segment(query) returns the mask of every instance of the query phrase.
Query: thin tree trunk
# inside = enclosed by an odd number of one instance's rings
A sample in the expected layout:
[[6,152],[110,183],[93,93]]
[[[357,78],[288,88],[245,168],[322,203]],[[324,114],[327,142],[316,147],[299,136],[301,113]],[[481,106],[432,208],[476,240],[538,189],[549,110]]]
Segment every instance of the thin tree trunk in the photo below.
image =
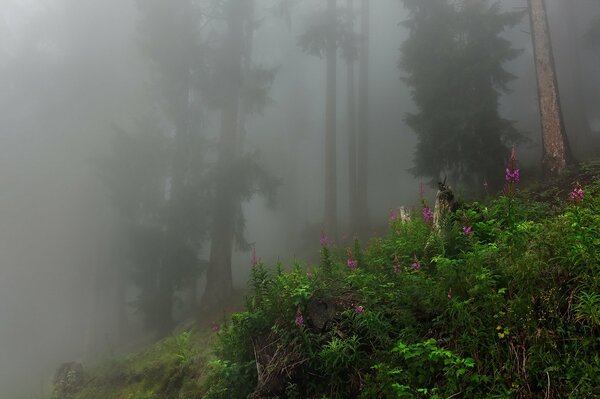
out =
[[237,160],[239,136],[240,91],[243,77],[242,68],[244,41],[244,19],[246,8],[248,4],[247,0],[231,0],[228,18],[228,36],[225,42],[226,52],[222,68],[227,68],[227,76],[231,77],[226,88],[226,103],[222,111],[221,132],[219,146],[218,177],[214,218],[212,230],[210,256],[206,280],[206,286],[201,305],[206,308],[216,305],[228,297],[233,290],[233,280],[231,267],[236,215],[238,211],[234,183],[230,170]]
[[[357,155],[356,151],[357,131],[356,101],[355,94],[355,59],[353,54],[348,57],[347,64],[347,88],[348,92],[347,99],[347,122],[348,144],[349,189],[349,219],[353,232],[357,234],[359,230],[358,219],[358,213],[357,166]],[[347,0],[348,16],[350,23],[350,30],[354,32],[354,0]]]
[[542,166],[545,173],[553,175],[563,171],[571,159],[561,108],[557,82],[555,66],[552,52],[549,28],[544,0],[529,0],[529,6],[537,81],[538,87],[538,97],[542,129],[543,155]]
[[326,43],[326,121],[325,144],[325,228],[327,232],[332,238],[337,239],[337,189],[336,160],[336,76],[337,61],[336,40],[337,12],[336,0],[327,0],[327,19],[328,29]]
[[369,226],[368,201],[368,141],[369,119],[368,79],[369,71],[369,50],[370,10],[369,0],[362,0],[361,7],[361,36],[359,62],[359,95],[358,118],[357,180],[358,202],[358,215],[360,228],[363,233],[368,230]]

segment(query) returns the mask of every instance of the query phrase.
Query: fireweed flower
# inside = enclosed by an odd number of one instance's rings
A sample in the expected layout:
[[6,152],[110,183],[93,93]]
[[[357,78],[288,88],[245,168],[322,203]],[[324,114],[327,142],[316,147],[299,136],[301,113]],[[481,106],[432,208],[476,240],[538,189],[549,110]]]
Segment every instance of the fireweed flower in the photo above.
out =
[[364,312],[364,307],[362,306],[356,306],[355,309],[354,309],[357,314],[360,314]]
[[421,267],[420,263],[417,258],[415,254],[413,257],[412,269],[415,270],[415,271],[420,269]]
[[396,263],[395,265],[394,263],[393,269],[395,273],[400,273],[402,270],[401,264],[400,263]]
[[510,184],[515,184],[519,183],[520,179],[520,171],[518,168],[508,167],[505,171],[505,181]]
[[324,232],[321,232],[320,241],[319,241],[321,246],[324,247],[328,246],[330,243],[329,239],[325,234]]
[[472,227],[468,225],[464,225],[462,229],[464,235],[469,236],[473,234]]
[[304,322],[304,318],[302,312],[298,308],[295,319],[295,324],[298,328],[302,328],[305,326]]
[[578,182],[577,182],[574,187],[572,191],[569,194],[570,199],[577,203],[581,202],[583,200],[584,196],[584,191]]
[[505,169],[505,186],[504,191],[505,195],[510,196],[514,195],[516,185],[520,182],[520,171],[517,166],[515,147],[513,146],[510,159],[508,165]]
[[427,223],[431,223],[433,220],[433,213],[431,209],[430,208],[425,206],[422,211],[422,215],[425,222]]
[[347,261],[347,266],[353,271],[355,271],[357,268],[357,264],[358,266],[357,260],[352,258],[349,258]]

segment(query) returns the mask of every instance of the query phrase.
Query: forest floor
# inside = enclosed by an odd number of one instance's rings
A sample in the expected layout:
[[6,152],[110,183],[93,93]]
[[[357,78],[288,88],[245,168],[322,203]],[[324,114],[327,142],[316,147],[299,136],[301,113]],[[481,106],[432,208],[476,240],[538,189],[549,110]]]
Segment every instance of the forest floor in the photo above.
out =
[[245,308],[241,306],[243,293],[231,303],[233,314],[206,314],[200,324],[183,324],[174,334],[141,351],[108,359],[89,371],[81,385],[66,390],[56,398],[91,399],[307,398],[600,398],[600,160],[583,163],[553,181],[510,183],[503,194],[480,201],[464,202],[436,231],[429,220],[416,211],[408,222],[391,215],[388,234],[371,239],[367,245],[357,242],[341,249],[322,241],[321,260],[313,266],[296,263],[289,268],[269,268],[260,262],[253,269]]

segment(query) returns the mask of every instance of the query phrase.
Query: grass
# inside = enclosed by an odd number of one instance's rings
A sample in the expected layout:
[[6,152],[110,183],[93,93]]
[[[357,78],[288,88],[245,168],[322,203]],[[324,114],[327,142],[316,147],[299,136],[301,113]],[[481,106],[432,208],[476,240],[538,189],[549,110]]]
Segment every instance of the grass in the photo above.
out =
[[[218,334],[210,332],[183,333],[157,343],[144,352],[109,362],[99,367],[76,398],[130,399],[147,398],[330,398],[600,398],[600,163],[590,162],[546,185],[478,202],[463,203],[457,211],[444,220],[438,232],[416,212],[411,221],[390,220],[388,235],[374,238],[364,247],[357,241],[349,247],[322,246],[319,265],[293,264],[288,271],[280,265],[270,268],[260,262],[253,268],[245,310],[233,314]],[[577,179],[586,193],[580,203],[569,199],[569,191]]]

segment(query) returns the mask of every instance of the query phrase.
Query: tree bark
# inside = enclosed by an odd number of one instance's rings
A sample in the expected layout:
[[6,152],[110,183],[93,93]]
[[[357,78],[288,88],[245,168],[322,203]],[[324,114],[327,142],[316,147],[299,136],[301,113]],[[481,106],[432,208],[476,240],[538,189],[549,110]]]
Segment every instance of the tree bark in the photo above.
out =
[[233,280],[231,267],[236,215],[238,208],[236,203],[235,184],[230,175],[230,169],[238,157],[240,100],[240,93],[243,78],[244,20],[249,2],[245,0],[231,0],[228,12],[228,33],[225,42],[225,52],[222,68],[226,68],[229,80],[224,88],[226,92],[226,97],[222,112],[217,180],[216,187],[216,200],[213,218],[210,255],[206,280],[206,286],[202,300],[202,306],[206,308],[215,306],[231,295],[233,288]]
[[[359,229],[358,218],[358,201],[357,178],[357,155],[356,151],[357,133],[356,100],[355,91],[355,62],[354,53],[348,57],[347,64],[347,122],[348,144],[349,189],[349,219],[353,233],[358,233]],[[354,15],[354,0],[347,0],[348,16],[350,23],[350,29],[354,34],[354,25],[353,21]]]
[[328,235],[334,239],[337,239],[337,199],[336,150],[336,90],[337,46],[336,39],[337,11],[336,0],[327,0],[327,25],[326,52],[326,118],[325,141],[325,229]]
[[555,175],[563,171],[570,162],[571,157],[562,114],[558,89],[555,66],[552,52],[549,28],[544,0],[528,0],[534,52],[535,65],[538,89],[538,97],[542,131],[543,156],[542,165],[544,173],[551,175]]
[[361,232],[367,231],[369,227],[368,198],[368,141],[369,119],[368,77],[369,73],[369,52],[370,10],[369,0],[362,0],[361,7],[361,36],[359,59],[359,94],[358,117],[358,137],[357,160],[357,182],[358,202],[357,206],[358,210],[359,225]]

